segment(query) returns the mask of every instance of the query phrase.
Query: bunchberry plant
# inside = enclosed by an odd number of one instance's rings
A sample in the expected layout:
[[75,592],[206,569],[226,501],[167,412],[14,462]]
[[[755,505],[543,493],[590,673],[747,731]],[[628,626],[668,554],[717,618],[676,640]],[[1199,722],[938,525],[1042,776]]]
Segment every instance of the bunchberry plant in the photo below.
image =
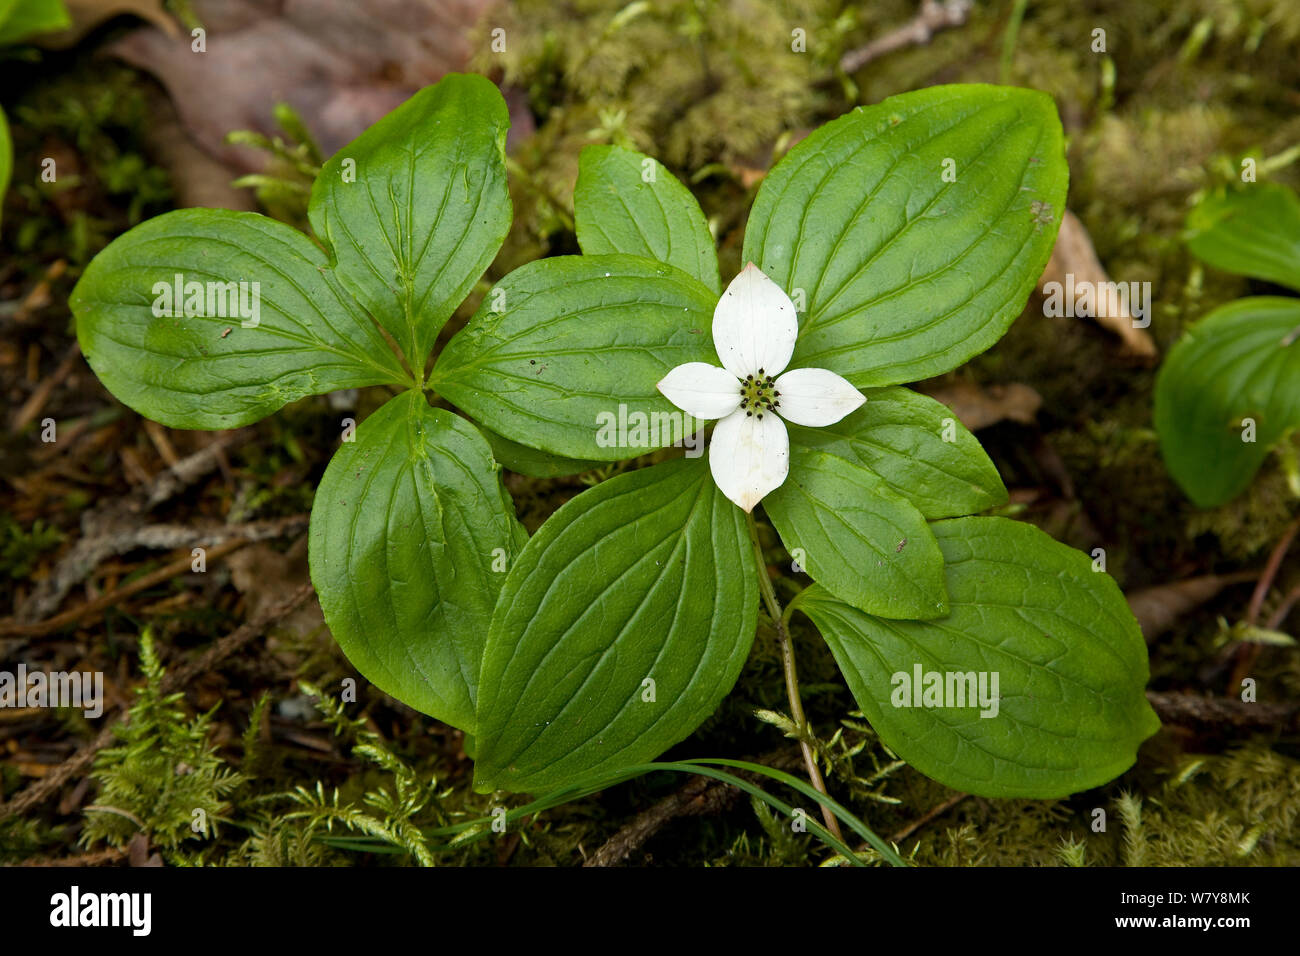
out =
[[[1300,421],[1300,298],[1269,295],[1243,298],[1218,307],[1193,324],[1170,351],[1158,374],[1155,398],[1155,423],[1163,456],[1172,476],[1197,506],[1208,508],[1223,504],[1245,490],[1272,449],[1279,453],[1294,494],[1300,498],[1300,458],[1293,438]],[[1195,255],[1212,266],[1300,291],[1300,200],[1293,191],[1279,184],[1251,183],[1206,193],[1188,216],[1188,246]]]
[[152,219],[118,238],[93,261],[71,296],[80,344],[92,368],[114,395],[140,413],[172,427],[219,429],[249,424],[304,396],[364,385],[387,385],[402,390],[353,431],[350,423],[316,493],[310,533],[310,571],[332,633],[357,669],[379,688],[426,713],[469,731],[475,726],[475,694],[483,640],[506,569],[525,540],[486,438],[463,417],[429,404],[423,392],[427,364],[438,333],[492,261],[511,225],[503,151],[509,115],[498,89],[481,76],[453,75],[417,94],[327,161],[313,187],[308,215],[316,240],[262,215],[203,209],[180,210]]
[[[651,158],[612,146],[585,149],[575,194],[575,221],[582,254],[529,263],[499,281],[469,324],[449,342],[431,376],[432,386],[491,430],[559,471],[684,443],[687,455],[607,479],[561,507],[527,544],[509,573],[487,635],[477,701],[476,786],[534,791],[600,777],[654,757],[694,729],[730,690],[751,647],[761,598],[782,640],[793,718],[803,722],[786,623],[766,567],[753,509],[760,503],[796,564],[816,581],[791,602],[819,626],[860,706],[885,741],[912,765],[954,787],[988,795],[1057,796],[1106,781],[1132,764],[1136,746],[1159,726],[1142,693],[1148,674],[1144,641],[1116,585],[1088,559],[1027,524],[975,515],[1007,500],[999,475],[978,444],[945,407],[899,384],[948,371],[992,345],[1020,312],[1053,246],[1068,180],[1059,121],[1048,96],[1023,90],[961,85],[906,94],[844,116],[810,135],[777,164],[758,191],[744,237],[744,270],[722,293],[712,236],[694,197]],[[698,419],[719,419],[703,460]]]
[[[97,257],[73,295],[81,344],[100,379],[129,406],[172,427],[224,428],[255,421],[297,397],[372,383],[406,388],[359,427],[331,461],[313,504],[310,567],[330,628],[356,667],[384,691],[469,733],[477,789],[587,788],[628,775],[692,732],[731,690],[757,632],[760,599],[782,640],[793,721],[804,724],[787,624],[796,606],[819,627],[863,711],[898,755],[949,785],[986,795],[1057,796],[1104,782],[1127,768],[1157,723],[1142,694],[1148,671],[1143,640],[1117,586],[1085,557],[1027,524],[977,514],[1004,504],[1007,495],[992,461],[945,407],[900,385],[950,370],[994,344],[1019,313],[1052,249],[1068,182],[1060,123],[1045,94],[987,86],[936,87],[854,111],[809,136],[775,166],[758,192],[744,237],[744,269],[723,292],[712,234],[693,195],[652,158],[610,146],[585,150],[574,199],[580,254],[530,262],[498,281],[425,373],[439,330],[490,262],[509,226],[503,147],[507,116],[498,92],[483,78],[453,76],[414,97],[324,164],[308,214],[317,242],[261,216],[203,210],[175,212],[133,229]],[[574,473],[681,444],[686,454],[606,479],[562,506],[527,542],[498,478],[498,462],[527,475]],[[779,608],[754,513],[760,505],[800,570],[816,582]]]

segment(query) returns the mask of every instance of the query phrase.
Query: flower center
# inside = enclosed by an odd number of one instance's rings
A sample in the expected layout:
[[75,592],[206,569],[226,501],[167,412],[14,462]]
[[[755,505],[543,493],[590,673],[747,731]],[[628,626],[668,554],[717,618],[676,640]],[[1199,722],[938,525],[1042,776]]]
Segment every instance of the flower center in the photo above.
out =
[[775,390],[774,377],[767,375],[763,369],[759,369],[758,373],[749,375],[741,382],[741,398],[740,407],[746,411],[746,415],[762,419],[766,412],[776,412],[780,405],[779,399],[780,393]]

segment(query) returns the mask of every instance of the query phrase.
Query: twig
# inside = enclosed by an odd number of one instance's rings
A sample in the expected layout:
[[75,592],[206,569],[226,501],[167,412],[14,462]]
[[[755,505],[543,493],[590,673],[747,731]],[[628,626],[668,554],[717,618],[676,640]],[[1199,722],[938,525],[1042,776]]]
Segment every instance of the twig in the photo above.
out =
[[1249,606],[1246,620],[1248,624],[1253,625],[1257,623],[1266,595],[1273,582],[1280,567],[1281,563],[1300,529],[1300,518],[1297,518],[1287,529],[1271,553],[1254,591]]
[[[162,567],[85,603],[43,621],[33,624],[17,624],[9,622],[0,622],[0,635],[23,637],[40,637],[77,622],[87,615],[119,603],[129,597],[191,570],[193,558],[188,553],[181,557]],[[206,559],[213,561],[251,543],[247,538],[233,538],[213,547],[207,552]]]
[[181,460],[177,454],[168,437],[166,428],[157,422],[150,419],[143,419],[144,430],[167,466],[173,468],[181,464]]
[[36,587],[14,616],[19,624],[32,624],[52,614],[74,586],[86,578],[100,562],[113,555],[138,546],[142,523],[141,517],[195,481],[218,467],[226,450],[246,440],[249,432],[243,430],[220,435],[211,444],[158,474],[151,482],[85,513],[81,521],[82,537],[56,565],[52,573]]
[[[619,865],[672,821],[684,818],[712,815],[730,810],[742,792],[729,784],[702,776],[692,776],[681,788],[640,813],[616,832],[584,863],[584,867],[603,867]],[[800,752],[792,748],[786,748],[758,758],[756,762],[779,769],[793,769],[803,763]],[[736,772],[747,779],[758,777],[745,771]]]
[[838,64],[844,73],[853,73],[873,60],[885,55],[910,46],[927,45],[934,33],[965,24],[972,6],[971,0],[923,0],[919,12],[911,21],[864,46],[845,53]]
[[[304,584],[286,599],[258,615],[215,643],[191,662],[165,675],[161,687],[165,695],[180,689],[200,675],[215,668],[228,657],[234,654],[300,606],[313,592],[311,584]],[[111,723],[91,742],[83,747],[54,770],[0,806],[0,819],[24,812],[49,798],[74,777],[88,768],[97,752],[110,744],[117,737]]]
[[269,627],[286,617],[309,599],[315,591],[310,583],[304,583],[285,600],[269,608],[226,637],[219,640],[191,662],[168,674],[164,679],[162,686],[165,693],[173,692],[202,674],[214,669],[224,660],[264,633]]
[[[897,845],[912,835],[918,830],[927,825],[959,804],[971,795],[965,793],[958,793],[928,811],[919,818],[895,833],[888,837],[888,842]],[[859,850],[869,850],[869,845],[864,843]]]
[[583,865],[587,867],[605,867],[620,864],[671,821],[679,818],[708,815],[728,809],[735,801],[740,792],[733,787],[715,786],[718,782],[702,776],[694,776],[677,791],[660,800],[622,827],[611,837]]
[[23,868],[32,867],[97,867],[117,863],[127,858],[129,851],[125,846],[118,848],[107,848],[99,851],[46,860],[35,858],[24,861],[16,865]]
[[37,387],[14,416],[11,426],[11,433],[19,433],[38,415],[53,392],[71,373],[79,364],[80,352],[79,343],[74,341],[56,370]]
[[1147,691],[1147,698],[1163,722],[1203,729],[1223,729],[1272,730],[1286,733],[1300,729],[1300,704],[1248,703],[1233,697],[1212,697],[1188,694]]
[[[162,524],[123,529],[93,541],[91,551],[104,553],[105,557],[139,548],[148,548],[158,550],[190,549],[201,546],[207,549],[206,559],[216,559],[248,543],[298,535],[309,527],[309,515],[303,514],[236,525],[219,525],[204,527]],[[0,619],[0,634],[37,636],[36,628],[49,628],[52,621],[59,621],[55,628],[94,609],[90,603],[70,610],[47,621],[25,623],[18,620]],[[190,558],[178,558],[169,568],[174,569],[169,576],[160,570],[153,573],[164,578],[184,572],[189,565]],[[116,599],[135,593],[127,588],[140,589],[136,581],[115,592]],[[107,595],[96,600],[106,601]],[[237,540],[242,543],[231,546]]]
[[[1300,531],[1300,518],[1296,518],[1286,530],[1271,553],[1254,591],[1247,612],[1246,623],[1252,627],[1257,623],[1265,599],[1275,580],[1282,563],[1291,545]],[[1244,643],[1237,650],[1235,664],[1232,671],[1229,692],[1239,688],[1255,663],[1261,650],[1261,645],[1257,643]]]
[[5,303],[5,309],[0,315],[11,316],[14,321],[20,323],[27,322],[35,311],[44,308],[52,302],[52,284],[67,271],[68,263],[66,259],[59,259],[52,263],[43,276],[15,306],[12,310],[9,309],[10,303]]
[[1279,630],[1294,606],[1300,601],[1300,585],[1296,585],[1285,595],[1277,609],[1267,622],[1266,627],[1272,630]]

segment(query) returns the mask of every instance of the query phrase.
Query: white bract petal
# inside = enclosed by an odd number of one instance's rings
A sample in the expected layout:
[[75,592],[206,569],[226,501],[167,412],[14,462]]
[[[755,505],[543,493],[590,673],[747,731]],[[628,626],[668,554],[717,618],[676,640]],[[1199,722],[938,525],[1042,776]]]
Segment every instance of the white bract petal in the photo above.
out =
[[862,393],[841,376],[826,369],[804,368],[789,371],[779,377],[774,384],[779,403],[777,410],[782,417],[795,424],[818,427],[834,424],[861,406],[866,400]]
[[787,477],[789,465],[789,443],[785,425],[776,414],[766,413],[761,416],[738,409],[719,422],[714,431],[709,449],[710,468],[715,482],[725,496],[749,513],[765,495],[779,487]]
[[751,262],[731,283],[720,298],[715,311],[712,329],[714,344],[723,366],[739,379],[761,373],[774,377],[784,370],[791,359],[798,331],[798,321],[794,305],[784,291]]
[[736,410],[740,401],[740,384],[737,377],[724,369],[701,362],[692,362],[675,367],[658,383],[657,388],[673,404],[696,418],[707,419],[720,419]]

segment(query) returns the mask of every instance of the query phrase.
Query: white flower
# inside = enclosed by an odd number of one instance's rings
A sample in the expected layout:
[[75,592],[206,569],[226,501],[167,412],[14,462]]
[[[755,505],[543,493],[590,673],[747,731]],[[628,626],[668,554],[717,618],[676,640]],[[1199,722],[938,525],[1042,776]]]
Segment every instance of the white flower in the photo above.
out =
[[802,368],[783,373],[791,359],[798,332],[796,309],[786,293],[751,262],[731,283],[716,306],[712,327],[714,344],[723,368],[696,361],[675,367],[658,383],[658,390],[676,406],[699,419],[720,419],[712,435],[709,466],[717,486],[730,500],[748,512],[768,493],[779,487],[788,475],[789,438],[782,418],[803,426],[825,426],[837,422],[867,401],[863,395],[841,376],[824,369]]

